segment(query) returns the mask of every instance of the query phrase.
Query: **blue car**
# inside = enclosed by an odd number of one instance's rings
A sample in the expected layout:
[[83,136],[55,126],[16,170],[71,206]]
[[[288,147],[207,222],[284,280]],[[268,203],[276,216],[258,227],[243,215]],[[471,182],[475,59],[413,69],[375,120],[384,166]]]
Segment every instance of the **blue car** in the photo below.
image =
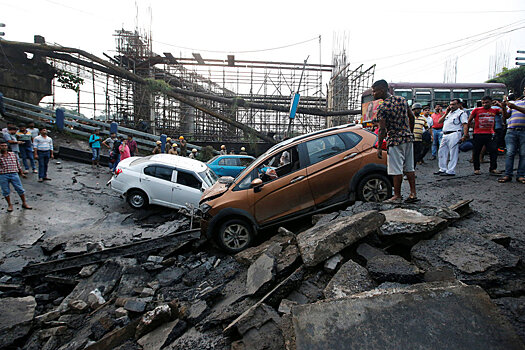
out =
[[213,158],[206,163],[218,176],[230,176],[235,178],[238,174],[248,166],[255,158],[251,156],[245,155],[220,155]]

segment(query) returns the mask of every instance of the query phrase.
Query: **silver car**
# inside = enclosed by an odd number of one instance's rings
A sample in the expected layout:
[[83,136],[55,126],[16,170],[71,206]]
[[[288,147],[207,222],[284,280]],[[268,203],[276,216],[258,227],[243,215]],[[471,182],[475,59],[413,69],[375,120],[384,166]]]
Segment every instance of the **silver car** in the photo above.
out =
[[218,179],[217,175],[204,163],[197,160],[170,154],[159,154],[143,157],[131,157],[119,162],[114,176],[106,183],[113,190],[125,197],[130,206],[136,209],[142,208],[149,204],[154,204],[177,209],[192,206],[197,207],[203,191],[213,185]]

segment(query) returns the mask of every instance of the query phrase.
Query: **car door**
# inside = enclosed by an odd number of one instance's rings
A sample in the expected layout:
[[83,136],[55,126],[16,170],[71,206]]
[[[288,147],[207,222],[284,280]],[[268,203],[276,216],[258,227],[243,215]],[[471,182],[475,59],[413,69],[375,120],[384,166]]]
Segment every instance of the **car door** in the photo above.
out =
[[346,200],[349,194],[349,187],[350,181],[354,174],[359,170],[362,159],[362,155],[359,146],[362,137],[355,133],[351,132],[346,132],[322,137],[306,142],[302,144],[308,157],[308,163],[307,172],[308,180],[315,203],[318,208],[325,207]]
[[198,208],[198,204],[202,194],[201,187],[202,189],[202,182],[198,176],[193,172],[187,170],[177,169],[176,173],[175,182],[176,182],[174,191],[173,192],[171,200],[173,204],[181,207],[188,206],[188,204],[192,205],[196,208]]
[[230,176],[235,177],[240,171],[240,164],[238,158],[234,157],[225,157],[221,159],[220,159],[218,163],[219,168],[218,166],[220,176]]
[[141,177],[141,183],[142,187],[149,196],[151,204],[157,204],[167,206],[171,206],[172,191],[174,190],[176,184],[172,181],[173,177],[174,168],[162,165],[149,165],[144,168]]
[[[273,154],[260,163],[257,171],[267,173],[272,175],[262,174],[263,182],[262,187],[253,189],[253,201],[255,218],[260,225],[268,224],[273,221],[288,218],[309,211],[313,208],[314,203],[307,179],[306,168],[301,164],[305,163],[299,157],[298,148],[295,146]],[[285,164],[279,163],[284,152],[289,152],[289,162]]]

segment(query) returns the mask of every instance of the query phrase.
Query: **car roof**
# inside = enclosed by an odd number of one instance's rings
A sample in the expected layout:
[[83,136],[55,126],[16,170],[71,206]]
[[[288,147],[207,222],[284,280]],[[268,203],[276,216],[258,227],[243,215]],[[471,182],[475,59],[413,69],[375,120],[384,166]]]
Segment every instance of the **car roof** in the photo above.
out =
[[254,158],[253,156],[245,155],[236,155],[228,154],[226,155],[220,155],[216,156],[218,158],[216,159],[223,158],[227,158],[225,157],[234,158]]
[[198,172],[206,170],[207,167],[205,163],[197,160],[185,157],[169,154],[157,154],[151,156],[150,160],[158,163],[166,165],[179,167],[184,168],[189,170],[190,169]]
[[354,131],[358,130],[362,130],[362,127],[353,123],[349,124],[346,124],[328,128],[297,136],[283,141],[273,146],[265,152],[267,154],[272,152],[285,146],[289,145],[298,141],[306,139],[315,136],[320,135],[334,131],[348,128],[350,130]]

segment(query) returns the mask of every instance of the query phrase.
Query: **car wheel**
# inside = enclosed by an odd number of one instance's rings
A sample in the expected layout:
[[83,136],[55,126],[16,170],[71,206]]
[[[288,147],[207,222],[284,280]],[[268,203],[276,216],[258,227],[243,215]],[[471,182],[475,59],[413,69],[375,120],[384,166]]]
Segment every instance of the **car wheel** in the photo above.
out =
[[140,209],[145,207],[148,203],[148,199],[147,194],[140,190],[131,190],[127,195],[127,201],[130,206],[135,209]]
[[230,253],[237,253],[249,247],[252,241],[253,235],[253,228],[248,222],[242,219],[228,219],[220,227],[217,237],[217,242],[220,247]]
[[361,201],[366,202],[380,202],[385,200],[391,197],[392,193],[392,185],[389,179],[385,176],[381,174],[372,174],[364,177],[359,183],[357,190],[357,196]]

